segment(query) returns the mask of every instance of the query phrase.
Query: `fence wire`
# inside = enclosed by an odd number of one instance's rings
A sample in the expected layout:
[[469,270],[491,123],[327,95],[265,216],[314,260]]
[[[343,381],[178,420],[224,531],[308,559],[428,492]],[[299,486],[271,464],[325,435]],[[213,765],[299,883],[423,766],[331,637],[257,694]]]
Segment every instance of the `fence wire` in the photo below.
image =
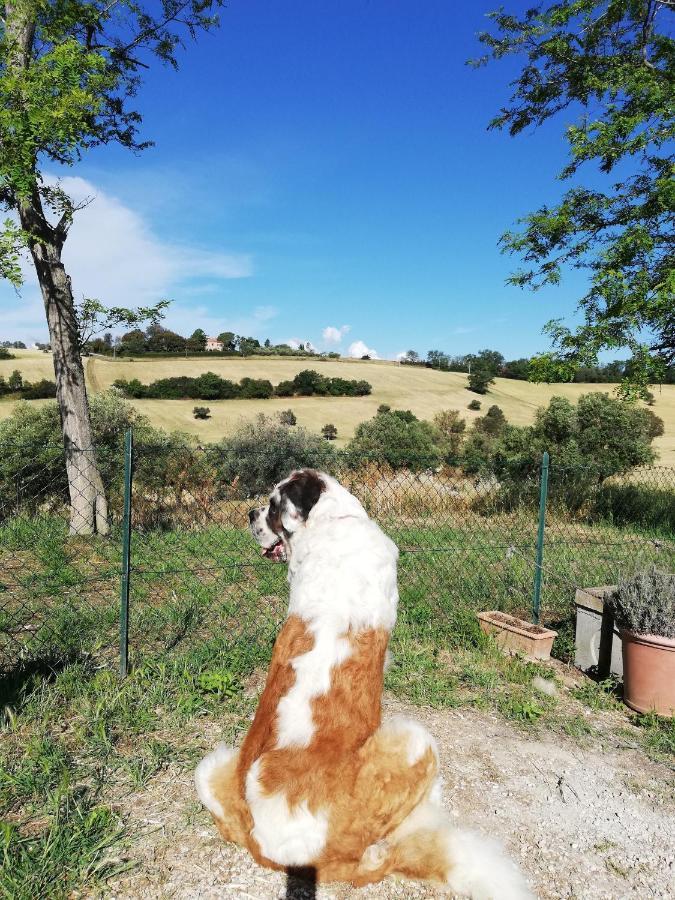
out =
[[[465,626],[478,610],[501,610],[530,618],[535,570],[540,480],[537,470],[515,476],[493,471],[470,476],[457,467],[439,466],[403,450],[387,460],[326,450],[325,457],[287,458],[271,447],[237,457],[226,449],[168,442],[135,446],[132,471],[130,570],[130,648],[132,662],[166,657],[219,640],[222,651],[254,665],[266,659],[288,603],[286,568],[263,559],[248,531],[248,509],[262,502],[272,485],[298,465],[310,463],[331,472],[352,492],[399,547],[400,618],[418,639],[440,640],[439,635]],[[75,453],[69,476],[62,446],[0,446],[0,669],[7,670],[23,661],[87,652],[111,666],[117,662],[124,483],[124,454],[122,438],[105,446]],[[590,467],[560,468],[551,460],[542,570],[542,623],[556,625],[570,620],[575,588],[615,583],[617,578],[652,564],[675,571],[675,469],[645,468],[620,477],[600,479]],[[92,533],[90,478],[98,472],[107,507],[107,533]]]

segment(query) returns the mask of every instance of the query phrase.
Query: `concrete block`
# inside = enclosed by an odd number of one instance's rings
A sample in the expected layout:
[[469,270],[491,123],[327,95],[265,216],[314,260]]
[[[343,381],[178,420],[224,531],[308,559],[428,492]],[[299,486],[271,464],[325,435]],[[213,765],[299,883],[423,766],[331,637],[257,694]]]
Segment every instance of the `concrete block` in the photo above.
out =
[[584,671],[594,668],[599,678],[606,678],[611,674],[622,678],[623,672],[622,645],[620,634],[614,623],[611,613],[605,607],[604,598],[615,590],[615,586],[601,586],[601,587],[577,589],[575,598],[576,614],[575,655],[575,665]]

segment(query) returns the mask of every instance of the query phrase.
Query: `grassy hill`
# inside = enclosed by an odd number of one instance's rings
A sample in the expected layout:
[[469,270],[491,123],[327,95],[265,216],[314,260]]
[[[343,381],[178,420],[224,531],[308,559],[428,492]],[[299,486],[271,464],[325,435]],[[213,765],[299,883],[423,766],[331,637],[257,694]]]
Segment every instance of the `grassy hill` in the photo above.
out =
[[[373,416],[381,403],[412,410],[418,417],[429,419],[439,410],[451,408],[460,410],[469,424],[492,404],[500,405],[510,423],[530,424],[538,407],[546,404],[552,395],[563,395],[573,400],[590,391],[612,391],[612,385],[571,384],[539,385],[499,378],[486,396],[479,397],[483,405],[482,412],[469,411],[466,406],[476,395],[466,390],[466,375],[396,365],[388,361],[274,359],[253,357],[244,359],[212,358],[112,360],[91,357],[86,360],[87,381],[91,392],[105,390],[118,378],[137,378],[144,383],[174,375],[196,375],[209,370],[235,381],[245,376],[270,379],[273,384],[292,377],[304,368],[313,368],[327,375],[369,380],[374,390],[370,396],[359,398],[285,398],[266,400],[205,401],[145,400],[133,401],[157,426],[191,432],[206,441],[218,439],[232,430],[239,421],[260,412],[271,413],[292,407],[300,424],[317,433],[324,424],[331,422],[338,428],[339,444],[348,441],[359,422]],[[666,431],[656,443],[662,465],[675,465],[675,384],[655,389],[654,412],[663,418]],[[54,377],[50,355],[35,351],[13,351],[17,359],[0,362],[0,374],[6,377],[17,367],[28,380]],[[203,421],[194,420],[192,410],[197,402],[211,408],[211,419]],[[4,400],[0,405],[0,419],[10,414],[14,402]]]

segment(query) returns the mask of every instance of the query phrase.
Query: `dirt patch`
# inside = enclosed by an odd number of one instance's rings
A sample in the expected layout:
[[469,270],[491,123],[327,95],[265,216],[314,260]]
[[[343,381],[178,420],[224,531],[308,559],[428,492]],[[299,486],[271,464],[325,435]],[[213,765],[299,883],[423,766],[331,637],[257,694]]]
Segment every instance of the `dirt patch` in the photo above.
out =
[[[536,735],[516,729],[502,718],[474,710],[434,710],[410,706],[388,699],[384,715],[403,712],[424,723],[438,740],[445,787],[445,804],[455,821],[499,838],[521,864],[536,895],[543,900],[618,900],[622,898],[666,898],[675,896],[675,781],[672,768],[650,762],[640,750],[619,744],[614,736],[606,735],[590,749],[552,732]],[[184,900],[274,900],[286,897],[301,900],[315,896],[313,892],[297,886],[288,889],[285,876],[257,867],[244,850],[220,842],[208,816],[196,801],[191,771],[169,771],[155,778],[145,790],[131,797],[125,814],[132,837],[128,856],[138,864],[131,872],[109,884],[106,895],[117,900],[180,898]],[[389,878],[381,884],[358,890],[340,884],[317,888],[317,900],[418,900],[446,896],[430,886]],[[219,739],[217,727],[205,726],[202,743],[207,746]]]

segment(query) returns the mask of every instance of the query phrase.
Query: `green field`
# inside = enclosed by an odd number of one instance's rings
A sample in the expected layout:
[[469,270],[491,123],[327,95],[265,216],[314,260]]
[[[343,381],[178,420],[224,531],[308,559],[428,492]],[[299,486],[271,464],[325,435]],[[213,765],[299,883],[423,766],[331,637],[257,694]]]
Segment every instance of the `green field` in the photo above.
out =
[[[278,359],[252,357],[244,359],[212,358],[112,360],[90,357],[85,361],[89,389],[96,393],[107,388],[118,378],[137,378],[144,384],[163,377],[181,375],[194,376],[209,370],[235,381],[245,377],[268,378],[274,384],[292,377],[304,368],[314,368],[327,375],[368,380],[374,390],[368,397],[318,397],[260,400],[208,401],[212,417],[205,421],[194,420],[192,412],[194,400],[141,400],[132,402],[158,427],[188,431],[205,441],[217,440],[232,431],[240,420],[250,418],[260,412],[271,413],[291,407],[301,425],[317,433],[325,423],[333,423],[338,428],[338,443],[343,444],[351,438],[358,423],[373,416],[381,403],[412,410],[418,417],[428,419],[442,409],[460,409],[469,423],[482,413],[468,410],[467,405],[476,395],[466,391],[466,375],[396,365],[387,361]],[[590,391],[613,391],[612,385],[576,384],[539,385],[507,379],[497,379],[488,394],[480,398],[485,411],[492,404],[500,405],[510,423],[521,425],[531,423],[538,407],[545,405],[552,395],[563,395],[573,400]],[[655,397],[654,412],[664,420],[666,433],[655,442],[663,465],[675,465],[675,384],[654,389]],[[17,367],[28,380],[53,377],[51,356],[35,351],[14,351],[18,359],[0,362],[0,374],[6,377]],[[0,418],[10,414],[13,401],[0,402]]]
[[[106,893],[105,880],[141,862],[136,832],[126,827],[129,796],[143,797],[152,780],[167,768],[186,777],[214,741],[205,725],[217,722],[218,736],[231,744],[248,727],[279,621],[284,617],[287,599],[286,567],[265,562],[231,506],[229,525],[215,522],[196,528],[134,530],[132,538],[131,625],[131,672],[125,680],[116,675],[120,548],[119,526],[110,538],[69,536],[66,521],[54,513],[14,518],[0,526],[0,627],[7,664],[19,663],[15,673],[0,681],[0,816],[3,820],[0,897],[53,900]],[[657,759],[669,759],[675,751],[675,720],[629,715],[617,701],[614,683],[571,682],[568,669],[503,656],[479,629],[475,611],[489,607],[526,613],[531,599],[536,511],[522,508],[516,515],[485,517],[451,503],[444,514],[384,517],[381,522],[401,547],[399,620],[392,638],[393,665],[385,685],[398,700],[427,707],[482,709],[533,733],[548,728],[602,753],[604,740],[623,741]],[[566,659],[571,651],[570,607],[575,585],[608,583],[625,568],[654,561],[672,568],[672,536],[602,525],[590,527],[561,520],[550,523],[545,560],[544,620],[557,626],[556,650]],[[556,696],[541,695],[534,681],[543,678],[555,684]],[[588,709],[602,711],[601,727],[590,715]],[[198,807],[186,814],[207,823]]]

